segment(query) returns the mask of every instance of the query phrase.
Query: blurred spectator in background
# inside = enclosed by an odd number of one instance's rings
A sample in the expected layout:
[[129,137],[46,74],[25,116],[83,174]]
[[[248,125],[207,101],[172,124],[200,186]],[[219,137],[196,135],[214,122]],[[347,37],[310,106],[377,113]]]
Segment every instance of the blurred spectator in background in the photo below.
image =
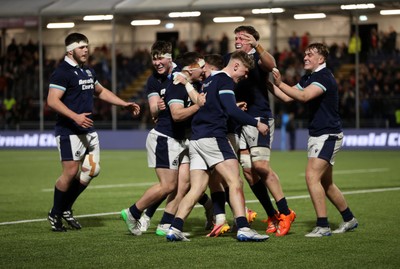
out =
[[305,32],[301,38],[301,42],[300,51],[304,51],[307,46],[309,45],[310,41],[310,34],[307,30],[307,32]]
[[396,47],[397,33],[394,28],[395,27],[391,26],[389,28],[388,41],[387,39],[388,45],[388,50],[390,55],[394,55],[394,54],[396,51]]
[[290,48],[292,52],[297,53],[299,52],[300,44],[300,39],[295,31],[293,31],[292,34],[293,35],[289,37],[288,42]]
[[361,48],[362,46],[360,37],[356,35],[356,34],[353,30],[351,33],[351,36],[349,41],[348,52],[351,58],[350,59],[351,63],[355,63],[355,56],[356,54],[361,52]]
[[226,33],[223,33],[223,35],[219,43],[220,51],[220,55],[224,55],[228,53],[229,49],[228,47],[229,45],[229,39]]
[[186,42],[181,40],[181,41],[178,42],[178,44],[175,49],[174,52],[173,58],[175,59],[181,55],[182,55],[187,52],[189,51]]
[[9,91],[6,91],[6,96],[3,101],[3,107],[5,118],[5,130],[10,130],[8,129],[14,128],[19,129],[19,119],[17,106],[17,102],[16,100]]
[[370,34],[369,54],[371,56],[375,56],[378,54],[379,46],[379,38],[378,33],[376,29],[377,28],[372,28]]

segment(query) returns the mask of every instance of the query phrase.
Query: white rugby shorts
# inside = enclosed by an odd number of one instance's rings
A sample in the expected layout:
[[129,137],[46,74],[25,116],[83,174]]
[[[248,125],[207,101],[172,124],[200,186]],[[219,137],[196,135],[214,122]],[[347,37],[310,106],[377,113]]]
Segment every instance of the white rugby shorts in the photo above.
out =
[[76,161],[80,161],[84,158],[85,154],[91,154],[95,157],[98,162],[100,161],[100,151],[99,140],[97,132],[91,132],[91,133],[79,135],[60,135],[56,137],[57,146],[59,151],[61,161],[68,161],[72,160]]
[[232,146],[227,137],[223,138],[204,138],[196,140],[190,140],[189,148],[190,164],[190,170],[206,170],[211,169],[217,164],[225,160],[230,159],[237,159],[237,156]]
[[324,159],[332,165],[334,165],[334,160],[336,155],[342,147],[343,137],[343,132],[338,134],[327,134],[316,137],[310,136],[308,140],[308,158],[317,158]]
[[164,168],[177,170],[179,166],[181,153],[185,150],[185,141],[180,141],[165,135],[153,129],[149,133],[146,140],[147,157],[148,161],[148,167],[153,168]]

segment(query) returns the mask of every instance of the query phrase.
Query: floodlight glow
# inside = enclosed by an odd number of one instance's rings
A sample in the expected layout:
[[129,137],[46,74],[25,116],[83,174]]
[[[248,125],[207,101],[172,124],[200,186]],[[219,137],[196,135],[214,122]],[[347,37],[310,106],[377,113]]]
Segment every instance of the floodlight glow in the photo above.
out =
[[353,4],[345,5],[341,5],[341,9],[343,10],[347,10],[364,9],[370,9],[375,8],[375,5],[373,3],[370,3],[366,4]]
[[381,10],[380,13],[382,15],[400,15],[400,10],[398,9],[394,10]]
[[173,12],[169,13],[169,17],[171,18],[186,17],[197,17],[201,15],[201,12],[199,11],[192,11],[188,12]]
[[252,13],[255,14],[262,14],[279,13],[283,13],[285,10],[282,8],[264,8],[262,9],[252,9]]
[[111,20],[113,19],[113,15],[87,15],[85,16],[84,16],[83,20],[86,21],[98,21],[107,20]]
[[317,19],[326,18],[326,15],[323,13],[311,13],[309,14],[296,14],[294,15],[294,19],[299,19],[297,20],[306,19]]
[[166,29],[173,29],[174,27],[174,23],[166,23],[165,26]]
[[236,16],[238,17],[217,17],[213,18],[213,21],[216,23],[220,23],[237,22],[242,22],[246,19],[245,18],[241,16]]
[[73,28],[75,26],[74,22],[66,22],[62,23],[48,23],[47,25],[47,29],[56,29]]
[[158,25],[162,22],[159,20],[133,20],[132,22],[131,20],[131,25],[134,26],[139,26],[154,25]]

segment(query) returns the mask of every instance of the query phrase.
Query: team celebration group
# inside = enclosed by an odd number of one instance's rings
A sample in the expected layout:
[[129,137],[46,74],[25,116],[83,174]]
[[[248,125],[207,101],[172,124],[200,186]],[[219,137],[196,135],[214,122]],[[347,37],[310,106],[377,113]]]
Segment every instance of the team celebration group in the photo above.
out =
[[[199,203],[205,208],[205,236],[216,237],[229,231],[236,232],[237,241],[266,241],[272,233],[280,237],[288,234],[296,218],[296,213],[288,204],[277,174],[270,165],[271,149],[274,132],[274,118],[270,106],[269,93],[283,102],[301,102],[306,104],[310,110],[309,120],[308,159],[305,176],[307,186],[316,214],[316,225],[305,237],[321,237],[353,230],[359,226],[342,193],[333,181],[333,168],[335,157],[342,145],[343,135],[340,116],[338,110],[339,98],[336,80],[326,64],[329,52],[327,46],[322,43],[311,43],[304,51],[304,68],[306,73],[295,86],[290,86],[284,83],[273,56],[259,43],[260,35],[254,27],[243,25],[234,29],[236,51],[221,56],[217,54],[203,55],[197,52],[188,52],[172,60],[172,44],[165,41],[156,41],[150,49],[154,71],[147,81],[146,91],[150,112],[155,124],[153,129],[149,131],[146,142],[148,166],[154,169],[159,181],[146,190],[138,200],[120,213],[131,235],[138,236],[149,229],[152,217],[162,203],[166,203],[163,214],[156,228],[157,235],[166,237],[167,241],[190,241],[190,231],[184,230],[184,224],[194,206]],[[72,206],[79,196],[100,172],[100,154],[99,141],[92,118],[93,100],[94,96],[106,102],[129,110],[135,118],[141,112],[137,103],[124,101],[100,84],[93,69],[85,65],[89,57],[87,36],[79,33],[71,33],[65,38],[66,54],[64,60],[51,75],[47,100],[49,105],[58,115],[55,131],[62,168],[62,173],[55,183],[53,205],[47,216],[53,231],[62,232],[67,230],[63,222],[74,229],[82,229],[81,225],[73,215]],[[264,209],[267,217],[265,231],[259,233],[250,227],[258,214],[246,207],[240,168],[250,188]],[[343,222],[332,231],[327,217],[326,198],[335,206],[343,218]],[[233,222],[229,223],[226,217],[226,204],[234,216]],[[274,205],[269,194],[274,198]]]

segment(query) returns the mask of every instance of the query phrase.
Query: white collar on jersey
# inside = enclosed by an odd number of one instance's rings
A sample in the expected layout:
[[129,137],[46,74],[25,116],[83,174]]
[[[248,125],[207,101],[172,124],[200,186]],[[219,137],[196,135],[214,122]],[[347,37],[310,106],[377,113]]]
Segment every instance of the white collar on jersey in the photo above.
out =
[[66,56],[65,55],[64,59],[67,63],[74,67],[79,68],[80,68],[79,65],[70,58]]
[[316,68],[316,70],[311,73],[317,72],[321,70],[326,67],[326,63],[324,63],[320,65]]
[[250,55],[255,54],[256,53],[256,49],[254,48],[253,48],[247,53]]

